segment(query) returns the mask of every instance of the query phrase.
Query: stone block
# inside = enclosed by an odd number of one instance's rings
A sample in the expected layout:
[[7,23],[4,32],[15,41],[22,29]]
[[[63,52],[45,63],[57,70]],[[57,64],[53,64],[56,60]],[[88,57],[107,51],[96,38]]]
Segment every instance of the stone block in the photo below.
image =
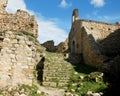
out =
[[43,82],[43,85],[46,86],[50,86],[50,83],[52,82]]
[[55,82],[50,82],[50,86],[53,87],[57,87],[57,83]]
[[9,55],[10,53],[11,55],[12,51],[11,49],[7,49],[6,51]]
[[12,40],[11,41],[12,44],[17,44],[17,39],[14,39]]
[[4,38],[3,42],[9,43],[10,41],[10,39],[8,38]]
[[[5,35],[7,39],[3,40],[2,44],[0,43],[2,47],[0,54],[0,86],[4,87],[5,86],[18,86],[20,84],[32,85],[33,75],[33,70],[34,66],[36,63],[36,61],[34,57],[36,56],[36,52],[31,49],[34,47],[31,47],[35,45],[34,44],[29,47],[25,42],[25,41],[27,37],[23,36],[18,36],[17,37],[19,37],[19,40],[14,38],[17,38],[16,37],[16,34],[15,37],[14,37],[13,32],[5,32]],[[13,39],[9,39],[11,38],[10,35],[13,35]],[[17,41],[22,40],[21,41],[21,43]],[[31,55],[35,54],[34,55],[34,56]],[[5,84],[2,84],[3,83]]]

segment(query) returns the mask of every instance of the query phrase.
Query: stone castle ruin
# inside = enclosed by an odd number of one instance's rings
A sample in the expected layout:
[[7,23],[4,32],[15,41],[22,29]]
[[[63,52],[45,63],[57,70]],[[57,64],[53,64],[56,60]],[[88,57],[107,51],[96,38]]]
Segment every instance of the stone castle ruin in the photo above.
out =
[[[72,53],[81,54],[83,58],[85,63],[93,66],[97,67],[101,66],[102,63],[107,60],[106,58],[110,57],[107,54],[111,55],[120,52],[120,45],[119,43],[120,39],[116,40],[116,38],[119,38],[119,34],[118,30],[120,29],[120,25],[118,21],[116,24],[112,24],[108,23],[100,22],[89,20],[78,19],[78,9],[76,9],[73,11],[72,18],[72,26],[69,35],[69,41],[68,39],[69,44],[69,48],[71,52]],[[114,36],[112,35],[115,34]],[[116,33],[117,31],[117,35]]]
[[5,9],[7,5],[8,0],[0,0],[0,28],[1,32],[3,30],[20,31],[25,31],[30,33],[37,37],[38,35],[38,26],[36,21],[35,16],[31,16],[28,12],[21,10],[16,10],[18,11],[14,14],[10,14],[5,11]]
[[[34,39],[36,39],[38,35],[38,26],[36,21],[35,16],[31,16],[30,14],[25,11],[19,10],[14,14],[10,14],[5,11],[5,9],[7,5],[8,0],[0,0],[0,85],[1,89],[3,87],[17,86],[23,84],[25,84],[32,85],[33,79],[33,69],[35,65],[37,62],[36,57],[37,55],[35,41]],[[22,32],[27,33],[27,35],[23,34],[22,33]]]
[[[40,55],[38,58],[37,47],[38,47],[35,41],[38,36],[38,25],[36,21],[35,16],[31,15],[25,11],[19,10],[14,14],[7,13],[5,10],[8,0],[0,0],[0,87],[11,87],[18,86],[23,84],[32,85],[34,77],[33,70],[35,66],[39,61]],[[117,57],[120,61],[120,57],[120,23],[113,24],[88,20],[79,19],[78,10],[79,9],[75,9],[73,12],[72,17],[72,26],[69,35],[68,40],[67,38],[65,42],[60,43],[58,46],[54,46],[54,42],[52,41],[46,42],[42,45],[49,49],[52,45],[52,51],[50,48],[50,51],[61,52],[68,52],[68,48],[70,49],[71,53],[79,54],[83,57],[85,64],[88,64],[95,67],[99,67],[105,62],[110,61],[109,58],[111,55],[114,61]],[[50,56],[50,57],[46,62],[45,68],[43,76],[43,85],[48,85],[56,86],[60,85],[61,86],[65,85],[65,81],[67,85],[67,83],[69,79],[71,71],[71,66],[69,66],[70,64],[66,61],[64,61],[64,56],[61,60],[62,55],[60,53],[60,57],[55,57],[58,55],[52,54],[54,56]],[[57,61],[60,60],[60,62],[56,64],[52,62],[52,66],[49,67],[49,62],[47,62],[51,60],[52,61]],[[24,32],[22,33],[28,33],[26,34],[18,34]],[[58,75],[58,77],[56,80],[56,75]],[[64,65],[64,68],[60,67]],[[53,76],[54,71],[55,75]],[[58,72],[59,74],[56,73]]]

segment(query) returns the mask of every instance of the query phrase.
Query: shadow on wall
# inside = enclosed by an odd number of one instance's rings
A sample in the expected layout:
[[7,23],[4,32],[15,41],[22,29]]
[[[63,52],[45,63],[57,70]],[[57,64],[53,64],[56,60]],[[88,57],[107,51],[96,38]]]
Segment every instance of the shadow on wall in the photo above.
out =
[[97,55],[101,55],[101,54],[98,43],[96,42],[92,34],[89,34],[88,36],[90,43],[91,43],[94,50],[94,53]]
[[40,61],[36,66],[37,74],[37,78],[41,83],[42,86],[43,78],[43,71],[44,67],[45,57],[42,57]]
[[104,74],[104,81],[109,83],[110,84],[109,89],[105,92],[107,93],[103,96],[118,96],[118,95],[120,96],[120,29],[119,29],[117,30],[116,30],[104,39],[100,41],[99,42],[100,46],[101,50],[100,48],[102,55],[105,55],[103,56],[107,57],[104,61],[104,65],[108,66],[104,68],[104,66],[101,70]]
[[101,53],[106,56],[111,57],[113,57],[119,54],[120,56],[120,29],[119,29],[115,31],[108,36],[104,39],[100,41],[99,41]]

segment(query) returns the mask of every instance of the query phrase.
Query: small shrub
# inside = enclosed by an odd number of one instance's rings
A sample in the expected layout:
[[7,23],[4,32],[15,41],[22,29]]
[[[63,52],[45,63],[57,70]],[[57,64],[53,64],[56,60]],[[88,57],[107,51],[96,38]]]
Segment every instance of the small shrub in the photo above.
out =
[[24,34],[21,32],[15,32],[15,35],[23,36]]
[[0,91],[0,96],[2,94],[3,90],[1,88]]
[[33,37],[28,35],[28,37],[30,41],[34,41],[36,39]]
[[24,84],[20,86],[19,90],[20,90],[24,89],[26,93],[27,92],[28,93],[27,96],[43,96],[44,93],[43,92],[39,94],[38,92],[37,94],[38,88],[37,86],[33,84],[32,86],[26,85],[25,86]]
[[73,93],[77,94],[81,96],[86,96],[86,94],[88,91],[97,92],[103,92],[103,90],[105,90],[108,86],[103,82],[103,78],[101,74],[103,73],[97,71],[96,68],[93,68],[89,66],[85,65],[81,65],[77,66],[78,65],[72,67],[74,68],[73,70],[73,74],[70,79],[68,86],[68,90]]

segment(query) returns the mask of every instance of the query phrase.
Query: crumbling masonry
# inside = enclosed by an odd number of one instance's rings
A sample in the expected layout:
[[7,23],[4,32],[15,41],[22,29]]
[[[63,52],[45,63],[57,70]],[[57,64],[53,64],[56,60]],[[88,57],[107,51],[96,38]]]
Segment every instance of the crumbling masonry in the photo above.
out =
[[[38,26],[36,21],[35,16],[31,16],[30,14],[25,11],[19,10],[14,14],[10,14],[5,11],[5,9],[7,5],[8,0],[0,0],[0,87],[11,87],[18,86],[23,84],[32,85],[33,79],[33,69],[37,63],[36,57],[37,55],[36,50],[35,39],[37,38],[38,34]],[[24,34],[22,33],[26,33],[27,35],[27,36]]]
[[37,23],[34,15],[31,16],[28,12],[21,10],[16,10],[18,11],[14,14],[10,14],[5,11],[5,9],[7,5],[8,0],[0,0],[0,28],[1,32],[3,30],[20,31],[25,31],[30,33],[37,37],[38,35],[38,25]]
[[[69,41],[68,39],[69,44],[69,48],[71,52],[72,53],[81,54],[86,64],[97,67],[101,66],[101,65],[106,59],[105,57],[107,53],[111,54],[115,53],[115,50],[118,53],[120,51],[119,40],[116,40],[115,37],[117,38],[119,35],[117,34],[113,38],[112,34],[115,34],[115,33],[119,28],[120,30],[120,25],[118,21],[116,24],[112,24],[108,23],[100,22],[89,20],[78,19],[78,9],[76,9],[73,11],[72,18],[72,26],[69,35]],[[114,44],[115,45],[110,45],[113,44],[112,42],[114,42]],[[115,40],[115,42],[113,41]]]

